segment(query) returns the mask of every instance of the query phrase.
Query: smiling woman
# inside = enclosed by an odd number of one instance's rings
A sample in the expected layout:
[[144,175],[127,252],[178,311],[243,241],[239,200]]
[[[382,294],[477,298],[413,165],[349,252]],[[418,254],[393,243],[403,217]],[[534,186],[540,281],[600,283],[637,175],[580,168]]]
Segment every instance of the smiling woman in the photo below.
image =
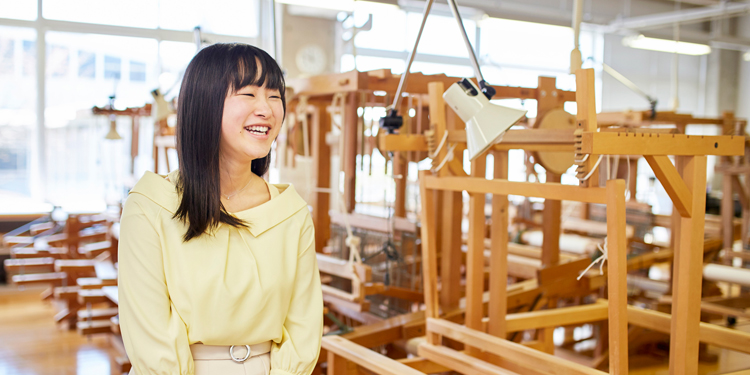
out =
[[[235,226],[246,225],[229,214],[220,200],[221,194],[230,195],[266,173],[270,164],[270,147],[279,131],[285,112],[285,87],[282,72],[274,60],[265,52],[255,47],[243,44],[215,44],[198,53],[188,67],[184,76],[178,107],[177,146],[181,177],[176,183],[183,196],[176,217],[188,223],[189,228],[185,236],[186,241],[215,228],[220,222]],[[265,135],[266,139],[260,139],[261,135],[248,132],[243,128],[258,124],[271,127],[271,135]]]
[[307,205],[291,185],[269,185],[262,177],[269,168],[271,146],[279,132],[285,111],[285,85],[280,68],[266,52],[246,44],[214,44],[198,53],[187,68],[179,97],[177,129],[178,169],[165,178],[149,172],[133,188],[124,207],[121,223],[119,255],[119,293],[120,325],[127,353],[133,366],[132,374],[159,373],[309,375],[314,369],[320,347],[323,320],[322,295],[315,251],[314,230]]

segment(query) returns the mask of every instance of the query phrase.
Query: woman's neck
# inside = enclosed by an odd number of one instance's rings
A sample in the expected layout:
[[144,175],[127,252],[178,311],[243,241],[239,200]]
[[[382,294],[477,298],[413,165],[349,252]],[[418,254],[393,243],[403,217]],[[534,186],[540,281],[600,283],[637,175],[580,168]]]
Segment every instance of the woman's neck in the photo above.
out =
[[243,163],[231,160],[222,160],[220,171],[220,189],[222,196],[226,197],[235,194],[246,187],[250,184],[255,175],[252,171],[250,163]]

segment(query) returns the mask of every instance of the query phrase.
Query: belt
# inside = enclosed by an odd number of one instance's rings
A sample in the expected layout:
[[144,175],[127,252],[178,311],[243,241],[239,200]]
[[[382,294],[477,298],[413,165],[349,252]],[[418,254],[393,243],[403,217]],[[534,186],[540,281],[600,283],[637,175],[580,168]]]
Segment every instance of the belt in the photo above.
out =
[[271,340],[252,345],[212,346],[200,344],[190,345],[191,352],[194,360],[226,360],[230,359],[236,362],[241,363],[254,356],[265,354],[270,352],[271,348]]

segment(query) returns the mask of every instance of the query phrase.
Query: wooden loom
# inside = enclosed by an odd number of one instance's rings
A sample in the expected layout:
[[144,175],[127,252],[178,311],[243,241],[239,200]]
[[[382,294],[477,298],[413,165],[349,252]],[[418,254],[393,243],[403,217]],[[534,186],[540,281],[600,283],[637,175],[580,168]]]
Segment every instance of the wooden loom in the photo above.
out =
[[[700,340],[746,352],[750,341],[748,335],[710,325],[698,324],[699,294],[690,295],[686,291],[693,290],[700,285],[703,245],[703,194],[692,195],[692,191],[701,192],[705,183],[705,154],[739,155],[745,140],[737,137],[701,137],[677,135],[667,137],[651,134],[595,133],[596,121],[593,103],[593,71],[581,71],[578,76],[579,98],[579,122],[582,132],[578,145],[581,154],[640,154],[646,156],[669,193],[682,217],[678,227],[691,230],[679,231],[674,290],[677,309],[674,316],[627,307],[627,297],[625,293],[624,184],[622,180],[608,181],[606,188],[596,187],[593,177],[585,188],[552,184],[533,184],[469,177],[438,177],[422,172],[423,255],[427,311],[427,342],[419,347],[420,354],[438,364],[467,373],[507,373],[492,364],[497,364],[526,373],[554,373],[538,369],[542,363],[568,373],[602,373],[591,369],[574,365],[501,339],[518,322],[525,322],[524,329],[571,324],[609,318],[610,370],[614,373],[627,373],[627,323],[637,324],[665,332],[666,322],[672,319],[672,340],[671,361],[673,373],[690,373],[696,369],[692,361],[697,361],[698,331]],[[504,220],[507,227],[507,194],[542,196],[549,199],[569,199],[608,205],[608,232],[610,240],[609,301],[591,305],[536,312],[529,316],[506,320],[506,298],[504,260],[507,256],[507,238],[502,230],[492,230],[502,235],[492,237],[492,267],[489,295],[489,318],[483,318],[483,265],[484,235],[477,228],[484,225],[482,209],[485,193],[493,193],[499,202],[493,201],[493,227]],[[467,190],[471,195],[469,252],[467,262],[466,327],[438,318],[437,273],[437,225],[433,200],[437,191],[457,191]],[[352,360],[350,344],[326,339],[323,346],[329,350],[329,362],[333,363],[333,374],[342,368],[340,356]],[[467,344],[467,354],[440,345],[440,335]],[[496,177],[503,177],[502,153],[495,150]],[[666,157],[670,154],[678,155],[678,165],[683,171],[683,178]],[[473,357],[479,350],[471,348],[482,347],[489,362],[479,362]],[[361,365],[375,371],[365,360]],[[535,366],[536,370],[525,368],[523,364]],[[473,171],[482,170],[473,165]]]

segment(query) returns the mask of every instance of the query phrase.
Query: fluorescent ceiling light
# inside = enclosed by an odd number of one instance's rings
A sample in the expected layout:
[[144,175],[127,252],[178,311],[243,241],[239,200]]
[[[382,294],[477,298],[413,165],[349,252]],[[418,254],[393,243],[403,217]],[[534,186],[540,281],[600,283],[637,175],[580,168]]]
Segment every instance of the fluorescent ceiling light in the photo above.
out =
[[646,37],[642,35],[625,37],[622,41],[623,45],[633,48],[643,49],[663,52],[684,54],[689,55],[703,55],[711,53],[711,49],[708,45],[682,42],[677,42],[670,40],[651,38]]
[[743,54],[743,60],[746,61],[750,61],[750,51],[748,51]]
[[335,10],[348,12],[359,11],[367,12],[371,13],[399,9],[398,5],[377,2],[358,0],[318,0],[314,1],[308,0],[277,0],[277,2],[285,4]]

